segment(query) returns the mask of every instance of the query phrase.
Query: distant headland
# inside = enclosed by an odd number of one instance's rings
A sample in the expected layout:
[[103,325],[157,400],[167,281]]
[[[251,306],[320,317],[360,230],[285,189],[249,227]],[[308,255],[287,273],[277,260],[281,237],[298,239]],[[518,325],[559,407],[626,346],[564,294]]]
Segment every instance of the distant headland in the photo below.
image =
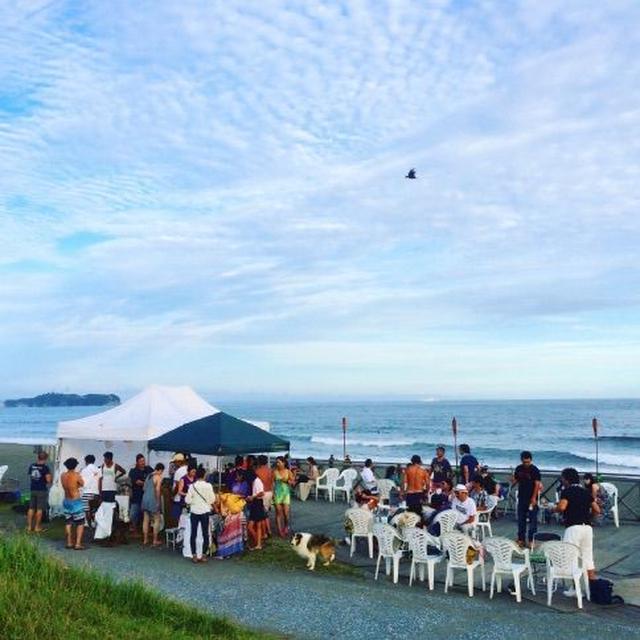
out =
[[83,395],[55,393],[46,393],[30,398],[8,399],[4,401],[4,406],[12,408],[19,407],[60,407],[83,406],[102,406],[112,404],[120,404],[120,398],[114,394],[89,394]]

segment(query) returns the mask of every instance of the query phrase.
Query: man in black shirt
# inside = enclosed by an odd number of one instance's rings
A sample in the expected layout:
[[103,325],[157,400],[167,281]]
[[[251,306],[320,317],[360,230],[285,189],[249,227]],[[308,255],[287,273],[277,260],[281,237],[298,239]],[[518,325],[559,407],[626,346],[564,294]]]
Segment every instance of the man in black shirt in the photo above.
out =
[[538,510],[538,497],[542,487],[539,469],[532,462],[532,454],[528,451],[521,451],[521,464],[516,467],[512,480],[512,485],[518,484],[517,514],[518,526],[517,543],[521,546],[525,546],[525,539],[532,546],[534,536],[537,530]]
[[135,467],[131,468],[128,474],[131,482],[132,489],[130,501],[130,523],[132,532],[140,528],[142,519],[142,510],[141,506],[145,481],[148,475],[153,473],[153,469],[147,465],[144,455],[140,453],[136,457],[136,463]]
[[[589,580],[594,580],[596,575],[593,557],[593,531],[590,523],[593,514],[597,514],[601,511],[588,490],[581,486],[578,471],[573,468],[566,468],[562,471],[561,478],[563,488],[555,511],[563,514],[565,529],[563,540],[575,545],[580,549],[582,562],[587,571]],[[574,593],[567,593],[568,596]]]
[[431,489],[442,488],[442,485],[445,480],[451,481],[453,476],[451,465],[445,456],[445,448],[443,445],[439,445],[436,449],[436,457],[433,458],[431,464]]
[[34,532],[39,533],[43,531],[41,524],[43,513],[47,511],[48,507],[48,490],[52,480],[52,475],[49,466],[47,465],[48,455],[45,451],[38,452],[37,461],[29,466],[28,473],[30,480],[30,499],[29,508],[27,512],[27,532]]

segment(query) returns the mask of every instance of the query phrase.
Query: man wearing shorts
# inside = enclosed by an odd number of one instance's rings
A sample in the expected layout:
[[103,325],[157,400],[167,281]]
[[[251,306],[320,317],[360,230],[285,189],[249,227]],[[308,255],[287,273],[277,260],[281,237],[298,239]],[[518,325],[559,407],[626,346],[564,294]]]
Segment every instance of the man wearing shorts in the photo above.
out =
[[28,474],[30,479],[30,499],[29,508],[27,514],[27,524],[26,528],[27,532],[32,532],[39,533],[43,531],[41,524],[43,514],[48,510],[48,489],[51,483],[52,477],[51,472],[47,464],[48,454],[42,451],[38,453],[36,462],[31,464],[28,470]]
[[[66,548],[68,549],[83,550],[82,539],[84,528],[85,516],[82,498],[82,489],[84,482],[79,472],[77,472],[78,460],[74,458],[69,458],[63,463],[67,470],[61,474],[61,483],[64,490],[65,497],[63,503],[63,508],[65,520]],[[75,545],[73,539],[73,528],[74,524],[76,528]]]
[[[593,498],[590,492],[581,485],[579,475],[575,468],[565,468],[561,475],[561,481],[564,487],[560,494],[560,499],[554,510],[563,514],[565,530],[563,541],[573,544],[580,549],[582,564],[587,572],[589,580],[594,580],[596,575],[593,553],[593,530],[591,525],[592,517],[600,513],[600,508]],[[575,596],[575,590],[571,589],[563,593],[568,596]]]
[[411,457],[411,463],[407,468],[404,475],[403,489],[405,494],[407,509],[422,517],[422,505],[427,496],[429,488],[429,474],[427,470],[422,467],[421,457],[418,454]]

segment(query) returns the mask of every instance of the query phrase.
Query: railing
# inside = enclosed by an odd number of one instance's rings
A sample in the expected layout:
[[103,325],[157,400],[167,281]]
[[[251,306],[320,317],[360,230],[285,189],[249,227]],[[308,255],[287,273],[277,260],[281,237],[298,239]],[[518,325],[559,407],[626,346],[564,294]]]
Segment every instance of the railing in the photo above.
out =
[[[600,480],[613,483],[618,489],[618,503],[620,520],[630,522],[640,522],[640,475],[605,473],[601,473]],[[541,470],[543,489],[542,497],[555,502],[555,491],[560,481],[561,470]],[[501,482],[509,482],[514,469],[500,468],[492,468],[491,473],[495,480]],[[388,466],[397,464],[397,462],[376,462],[376,473],[380,476]],[[351,465],[359,469],[363,465],[363,461],[352,460]],[[319,466],[326,467],[328,461],[317,459]],[[334,466],[341,469],[343,462],[337,459]]]

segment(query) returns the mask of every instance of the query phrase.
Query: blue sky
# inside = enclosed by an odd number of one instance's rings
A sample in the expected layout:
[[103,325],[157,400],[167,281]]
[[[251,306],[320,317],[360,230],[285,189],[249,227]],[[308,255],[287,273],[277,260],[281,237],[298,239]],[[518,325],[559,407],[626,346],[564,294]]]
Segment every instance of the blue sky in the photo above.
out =
[[[0,233],[0,358],[3,396],[52,390],[127,391],[152,383],[189,384],[210,397],[255,396],[552,397],[635,396],[640,395],[640,91],[640,4],[631,0],[606,2],[535,0],[509,3],[448,1],[338,2],[72,2],[20,0],[0,4]],[[418,168],[418,181],[402,178],[410,166]]]

